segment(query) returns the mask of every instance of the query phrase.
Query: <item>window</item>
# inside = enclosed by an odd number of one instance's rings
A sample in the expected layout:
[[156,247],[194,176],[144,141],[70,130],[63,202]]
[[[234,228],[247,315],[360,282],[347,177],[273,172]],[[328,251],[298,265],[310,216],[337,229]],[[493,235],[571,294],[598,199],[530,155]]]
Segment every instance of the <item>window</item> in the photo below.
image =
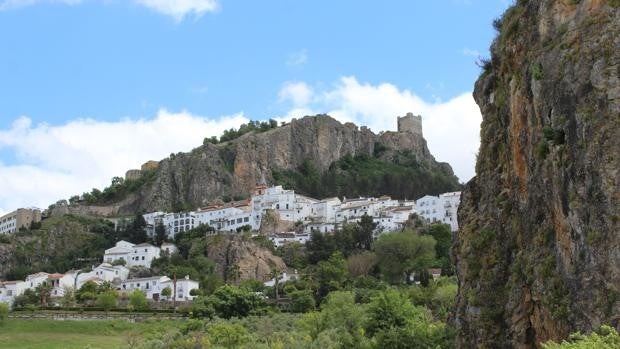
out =
[[276,209],[279,209],[280,207],[280,205],[278,204],[276,204]]
[[145,260],[145,256],[142,256],[142,260]]
[[249,222],[249,217],[245,217],[244,220],[244,222]]
[[145,248],[144,252],[148,252],[147,248],[146,250]]

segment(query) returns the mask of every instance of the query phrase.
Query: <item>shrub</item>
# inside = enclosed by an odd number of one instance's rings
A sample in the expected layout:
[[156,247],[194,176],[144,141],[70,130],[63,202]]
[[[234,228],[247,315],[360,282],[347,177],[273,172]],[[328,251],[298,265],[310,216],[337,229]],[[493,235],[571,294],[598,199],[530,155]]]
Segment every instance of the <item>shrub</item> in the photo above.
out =
[[10,310],[8,304],[0,302],[0,324],[2,324],[8,317],[9,312]]
[[138,290],[134,290],[130,295],[129,298],[129,302],[131,306],[132,306],[134,310],[141,311],[148,310],[149,308],[148,300],[147,300],[146,296],[142,291]]
[[292,291],[289,295],[291,299],[291,311],[298,313],[305,313],[315,309],[316,303],[311,291],[309,290],[297,290],[299,291]]
[[97,306],[102,308],[107,312],[112,308],[116,306],[117,304],[118,294],[114,291],[108,291],[101,293],[97,298],[96,302]]
[[603,349],[607,349],[620,348],[620,336],[616,330],[609,326],[603,325],[589,335],[584,335],[578,332],[570,335],[569,338],[561,343],[550,341],[542,344],[542,349],[588,349],[592,348]]

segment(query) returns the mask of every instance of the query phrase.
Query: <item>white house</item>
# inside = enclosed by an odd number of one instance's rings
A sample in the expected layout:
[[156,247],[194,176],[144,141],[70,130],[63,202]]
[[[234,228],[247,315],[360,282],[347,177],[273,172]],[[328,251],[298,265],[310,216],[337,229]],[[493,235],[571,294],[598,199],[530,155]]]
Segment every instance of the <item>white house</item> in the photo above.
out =
[[73,288],[75,279],[73,274],[65,274],[55,273],[53,274],[49,274],[46,282],[52,287],[50,294],[51,298],[62,297],[64,294],[66,288]]
[[[105,263],[112,264],[118,260],[125,260],[125,266],[129,268],[136,266],[140,266],[150,268],[152,261],[161,256],[161,248],[148,243],[134,244],[124,241],[118,241],[116,246],[106,250],[104,255],[103,262]],[[171,254],[177,251],[177,247],[170,243],[165,243],[161,245],[165,250],[172,251]]]
[[47,282],[48,278],[50,274],[43,272],[37,272],[39,273],[32,274],[27,276],[25,280],[26,286],[26,288],[34,289],[44,282]]
[[129,257],[133,249],[134,244],[123,240],[118,241],[114,247],[105,250],[103,262],[111,264],[118,260],[124,260],[127,266],[129,262]]
[[103,263],[98,266],[94,268],[90,272],[86,273],[82,273],[77,276],[77,281],[76,285],[78,289],[85,283],[88,281],[93,281],[97,283],[108,282],[113,283],[122,281],[127,279],[129,275],[129,270],[127,267],[120,265],[112,265],[108,263]]
[[[296,270],[295,269],[294,273],[289,273],[285,272],[281,273],[278,277],[278,283],[281,284],[290,281],[298,280],[299,276]],[[274,287],[276,282],[276,278],[272,278],[272,279],[265,282],[264,281],[264,286],[270,287]]]
[[25,281],[5,281],[0,283],[0,302],[8,304],[10,306],[12,306],[14,299],[18,296],[24,293],[27,288]]
[[141,243],[133,246],[132,252],[129,257],[129,260],[127,264],[128,267],[139,266],[150,268],[151,262],[155,259],[160,257],[161,249],[148,243]]
[[[151,300],[158,301],[164,299],[171,300],[174,295],[174,280],[173,280],[166,276],[153,276],[153,277],[130,279],[126,280],[119,284],[118,290],[129,293],[137,289],[145,293],[146,297]],[[192,280],[191,281],[187,275],[185,278],[177,280],[177,290],[176,297],[177,301],[186,301],[193,300],[195,297],[190,295],[191,290],[200,288],[198,282]],[[171,288],[171,297],[163,297],[161,294],[165,288]]]
[[448,193],[440,194],[439,197],[442,202],[444,215],[442,218],[443,223],[451,225],[451,231],[458,231],[458,226],[457,213],[460,201],[461,192],[452,192]]
[[285,233],[281,233],[270,236],[269,239],[273,243],[276,248],[290,242],[297,242],[303,245],[305,245],[308,240],[310,240],[310,234],[306,233],[301,234],[297,234],[294,232],[287,232]]
[[160,249],[162,253],[167,253],[170,255],[171,255],[178,252],[178,248],[174,244],[166,242],[161,245]]
[[[182,279],[177,279],[176,286],[176,301],[190,301],[197,297],[190,294],[193,289],[199,289],[199,283],[196,281],[190,279],[189,276],[186,276]],[[172,290],[174,290],[174,280],[171,279],[162,283],[164,288],[168,287]],[[166,300],[171,300],[175,296],[174,291],[171,296]]]
[[428,195],[421,198],[416,201],[416,212],[431,223],[438,222],[450,225],[452,231],[458,230],[457,212],[460,201],[460,192],[441,193],[439,196],[432,196]]

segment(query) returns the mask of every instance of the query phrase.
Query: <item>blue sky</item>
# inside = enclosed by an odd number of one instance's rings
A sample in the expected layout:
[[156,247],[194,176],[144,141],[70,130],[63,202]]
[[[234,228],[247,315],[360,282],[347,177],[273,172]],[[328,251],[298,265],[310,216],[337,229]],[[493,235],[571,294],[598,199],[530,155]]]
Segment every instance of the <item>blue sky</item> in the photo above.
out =
[[[456,111],[433,124],[433,115],[425,115],[425,132],[430,131],[429,145],[440,161],[451,161],[440,153],[459,147],[458,136],[431,129],[449,120],[467,120],[476,129],[476,117],[457,116],[460,104],[469,114],[477,111],[463,96],[470,95],[480,69],[474,63],[479,56],[488,56],[488,47],[495,34],[490,23],[508,7],[506,1],[458,0],[428,1],[341,1],[125,0],[0,0],[0,178],[16,187],[20,184],[10,177],[20,173],[19,167],[37,172],[39,177],[52,176],[85,176],[87,172],[75,173],[70,163],[63,167],[48,159],[49,153],[25,148],[18,139],[25,139],[30,148],[56,148],[59,153],[83,150],[74,166],[94,167],[82,163],[104,159],[96,179],[37,196],[24,192],[24,199],[11,201],[0,194],[0,210],[10,210],[16,205],[41,204],[66,191],[85,191],[122,169],[159,155],[189,149],[192,145],[173,141],[187,132],[201,132],[193,141],[247,119],[288,118],[308,112],[334,112],[339,119],[370,125],[373,130],[394,129],[396,115],[409,111],[429,114]],[[163,126],[161,132],[168,132],[164,119],[172,123],[191,122],[156,152],[145,151],[117,162],[94,151],[63,148],[83,136],[70,131],[80,128],[90,140],[93,133],[123,125]],[[136,140],[129,140],[115,152],[143,147],[157,137],[157,133],[142,137],[141,128],[136,128]],[[466,180],[474,174],[472,164],[453,165],[461,180]],[[378,101],[371,106],[364,105],[363,101]],[[408,107],[420,110],[402,110]]]

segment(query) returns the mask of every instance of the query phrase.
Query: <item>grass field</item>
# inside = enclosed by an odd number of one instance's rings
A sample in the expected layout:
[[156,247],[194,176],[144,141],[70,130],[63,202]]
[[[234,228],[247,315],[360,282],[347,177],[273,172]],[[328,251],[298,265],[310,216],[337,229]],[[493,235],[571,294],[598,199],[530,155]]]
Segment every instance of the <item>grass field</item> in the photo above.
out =
[[0,349],[80,349],[127,348],[127,337],[133,333],[146,336],[151,332],[160,332],[177,324],[166,321],[139,323],[130,323],[122,320],[100,321],[63,321],[41,320],[15,320],[11,319],[0,325]]

